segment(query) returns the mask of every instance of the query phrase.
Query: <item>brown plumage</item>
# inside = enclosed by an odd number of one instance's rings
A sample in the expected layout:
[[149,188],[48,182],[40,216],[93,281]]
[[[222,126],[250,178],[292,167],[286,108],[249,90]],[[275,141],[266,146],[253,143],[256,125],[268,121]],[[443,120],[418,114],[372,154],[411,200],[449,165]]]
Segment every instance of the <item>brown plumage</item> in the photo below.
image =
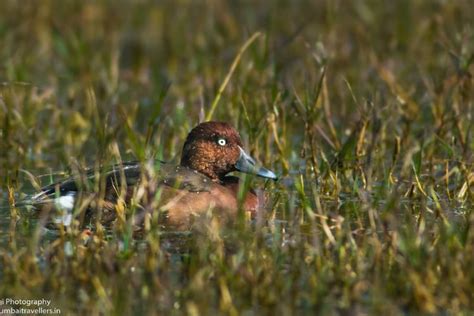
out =
[[[140,195],[143,212],[139,212],[137,221],[141,222],[145,215],[151,212],[160,211],[163,225],[175,229],[189,229],[197,218],[212,211],[213,214],[227,219],[235,217],[239,208],[238,198],[239,186],[239,178],[226,175],[237,170],[258,175],[265,178],[277,179],[271,171],[256,166],[255,161],[243,151],[241,138],[236,130],[228,123],[220,122],[206,122],[198,125],[189,133],[183,147],[180,166],[174,166],[160,162],[154,162],[157,167],[150,176],[139,164],[134,162],[112,167],[105,175],[106,190],[102,201],[97,205],[96,193],[89,193],[79,190],[78,181],[72,178],[43,188],[42,192],[31,198],[38,208],[49,211],[58,209],[58,200],[69,207],[66,211],[72,212],[69,197],[73,197],[76,208],[78,203],[75,198],[80,195],[89,203],[86,214],[93,219],[98,213],[102,222],[109,223],[116,219],[118,198],[121,184],[127,184],[125,195],[122,194],[122,200],[129,204],[131,197]],[[257,191],[250,190],[246,195],[241,207],[254,215],[261,209],[264,203],[263,194],[257,194]],[[137,194],[136,187],[146,187],[146,193]],[[126,181],[121,181],[123,174]],[[99,206],[101,211],[97,212]]]
[[[203,174],[215,181],[222,179],[228,173],[235,170],[235,165],[240,155],[240,151],[238,146],[242,147],[242,143],[239,135],[235,129],[227,123],[219,122],[206,122],[200,124],[191,131],[188,136],[183,147],[181,162],[181,166],[186,166]],[[218,143],[219,139],[225,140],[227,145],[222,147]]]

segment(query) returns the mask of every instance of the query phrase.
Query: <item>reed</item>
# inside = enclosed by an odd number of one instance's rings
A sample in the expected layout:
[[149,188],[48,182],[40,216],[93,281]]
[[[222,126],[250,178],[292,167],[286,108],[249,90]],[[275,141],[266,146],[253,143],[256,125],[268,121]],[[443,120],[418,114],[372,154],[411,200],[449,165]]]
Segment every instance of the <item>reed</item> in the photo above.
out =
[[[471,314],[474,310],[473,119],[474,32],[471,1],[353,1],[197,2],[116,2],[50,1],[34,2],[2,1],[0,9],[0,298],[47,298],[66,314],[296,314]],[[143,161],[151,157],[177,163],[186,133],[199,122],[211,118],[235,124],[252,155],[282,176],[277,184],[247,177],[248,184],[270,191],[271,200],[263,219],[252,222],[242,216],[229,226],[212,219],[202,229],[188,233],[164,232],[153,215],[142,237],[133,236],[131,219],[137,205],[123,206],[120,223],[110,228],[95,224],[88,233],[79,225],[52,230],[17,203],[40,187],[91,166],[99,176],[101,167],[133,159]]]

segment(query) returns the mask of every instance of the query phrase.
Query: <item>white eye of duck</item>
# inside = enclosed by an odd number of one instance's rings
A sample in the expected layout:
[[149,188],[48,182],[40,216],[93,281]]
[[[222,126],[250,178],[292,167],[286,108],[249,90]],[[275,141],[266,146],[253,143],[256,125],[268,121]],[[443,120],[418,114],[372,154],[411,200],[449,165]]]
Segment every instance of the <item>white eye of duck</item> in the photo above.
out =
[[226,139],[222,138],[220,138],[217,140],[217,144],[221,146],[225,146],[227,143]]

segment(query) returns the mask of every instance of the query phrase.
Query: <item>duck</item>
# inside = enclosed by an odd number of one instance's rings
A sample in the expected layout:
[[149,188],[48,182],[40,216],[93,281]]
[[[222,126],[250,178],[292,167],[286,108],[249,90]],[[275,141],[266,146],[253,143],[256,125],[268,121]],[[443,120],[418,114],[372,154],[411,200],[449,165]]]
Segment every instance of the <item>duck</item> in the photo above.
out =
[[38,193],[32,196],[31,200],[35,210],[40,210],[42,214],[55,213],[54,224],[70,225],[75,217],[73,210],[79,207],[86,210],[85,217],[90,218],[100,217],[100,221],[105,224],[114,222],[120,214],[120,204],[130,205],[133,198],[140,196],[141,215],[160,211],[160,225],[177,230],[190,230],[196,220],[211,212],[226,220],[235,218],[241,208],[253,218],[265,205],[265,196],[261,190],[249,189],[242,197],[241,180],[230,172],[241,172],[276,181],[278,178],[274,172],[258,164],[245,150],[239,132],[228,122],[208,121],[199,124],[191,130],[187,136],[182,149],[180,164],[174,165],[158,160],[151,160],[145,165],[137,161],[124,162],[102,170],[104,191],[102,198],[98,198],[98,193],[88,188],[95,177],[95,170],[90,170],[81,176],[73,176],[41,188]]

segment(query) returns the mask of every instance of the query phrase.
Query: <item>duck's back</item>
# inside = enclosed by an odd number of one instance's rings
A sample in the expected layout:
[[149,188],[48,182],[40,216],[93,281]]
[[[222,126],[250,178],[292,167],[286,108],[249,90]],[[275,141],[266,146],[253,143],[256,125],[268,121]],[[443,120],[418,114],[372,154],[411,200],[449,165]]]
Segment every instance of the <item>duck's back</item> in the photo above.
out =
[[41,192],[31,197],[31,202],[36,209],[48,213],[53,213],[53,222],[67,225],[71,223],[73,209],[80,200],[86,207],[87,214],[94,218],[99,204],[101,210],[102,222],[109,223],[116,218],[116,207],[118,198],[121,197],[127,204],[141,186],[146,192],[139,218],[148,212],[160,211],[168,224],[179,229],[189,226],[195,216],[199,216],[211,210],[218,214],[234,216],[238,208],[235,188],[216,183],[203,174],[184,166],[176,166],[160,161],[155,161],[151,171],[137,162],[129,162],[113,166],[100,172],[105,189],[102,195],[102,202],[98,203],[99,193],[95,192],[97,173],[93,170],[88,170],[84,174],[69,178],[43,187]]

